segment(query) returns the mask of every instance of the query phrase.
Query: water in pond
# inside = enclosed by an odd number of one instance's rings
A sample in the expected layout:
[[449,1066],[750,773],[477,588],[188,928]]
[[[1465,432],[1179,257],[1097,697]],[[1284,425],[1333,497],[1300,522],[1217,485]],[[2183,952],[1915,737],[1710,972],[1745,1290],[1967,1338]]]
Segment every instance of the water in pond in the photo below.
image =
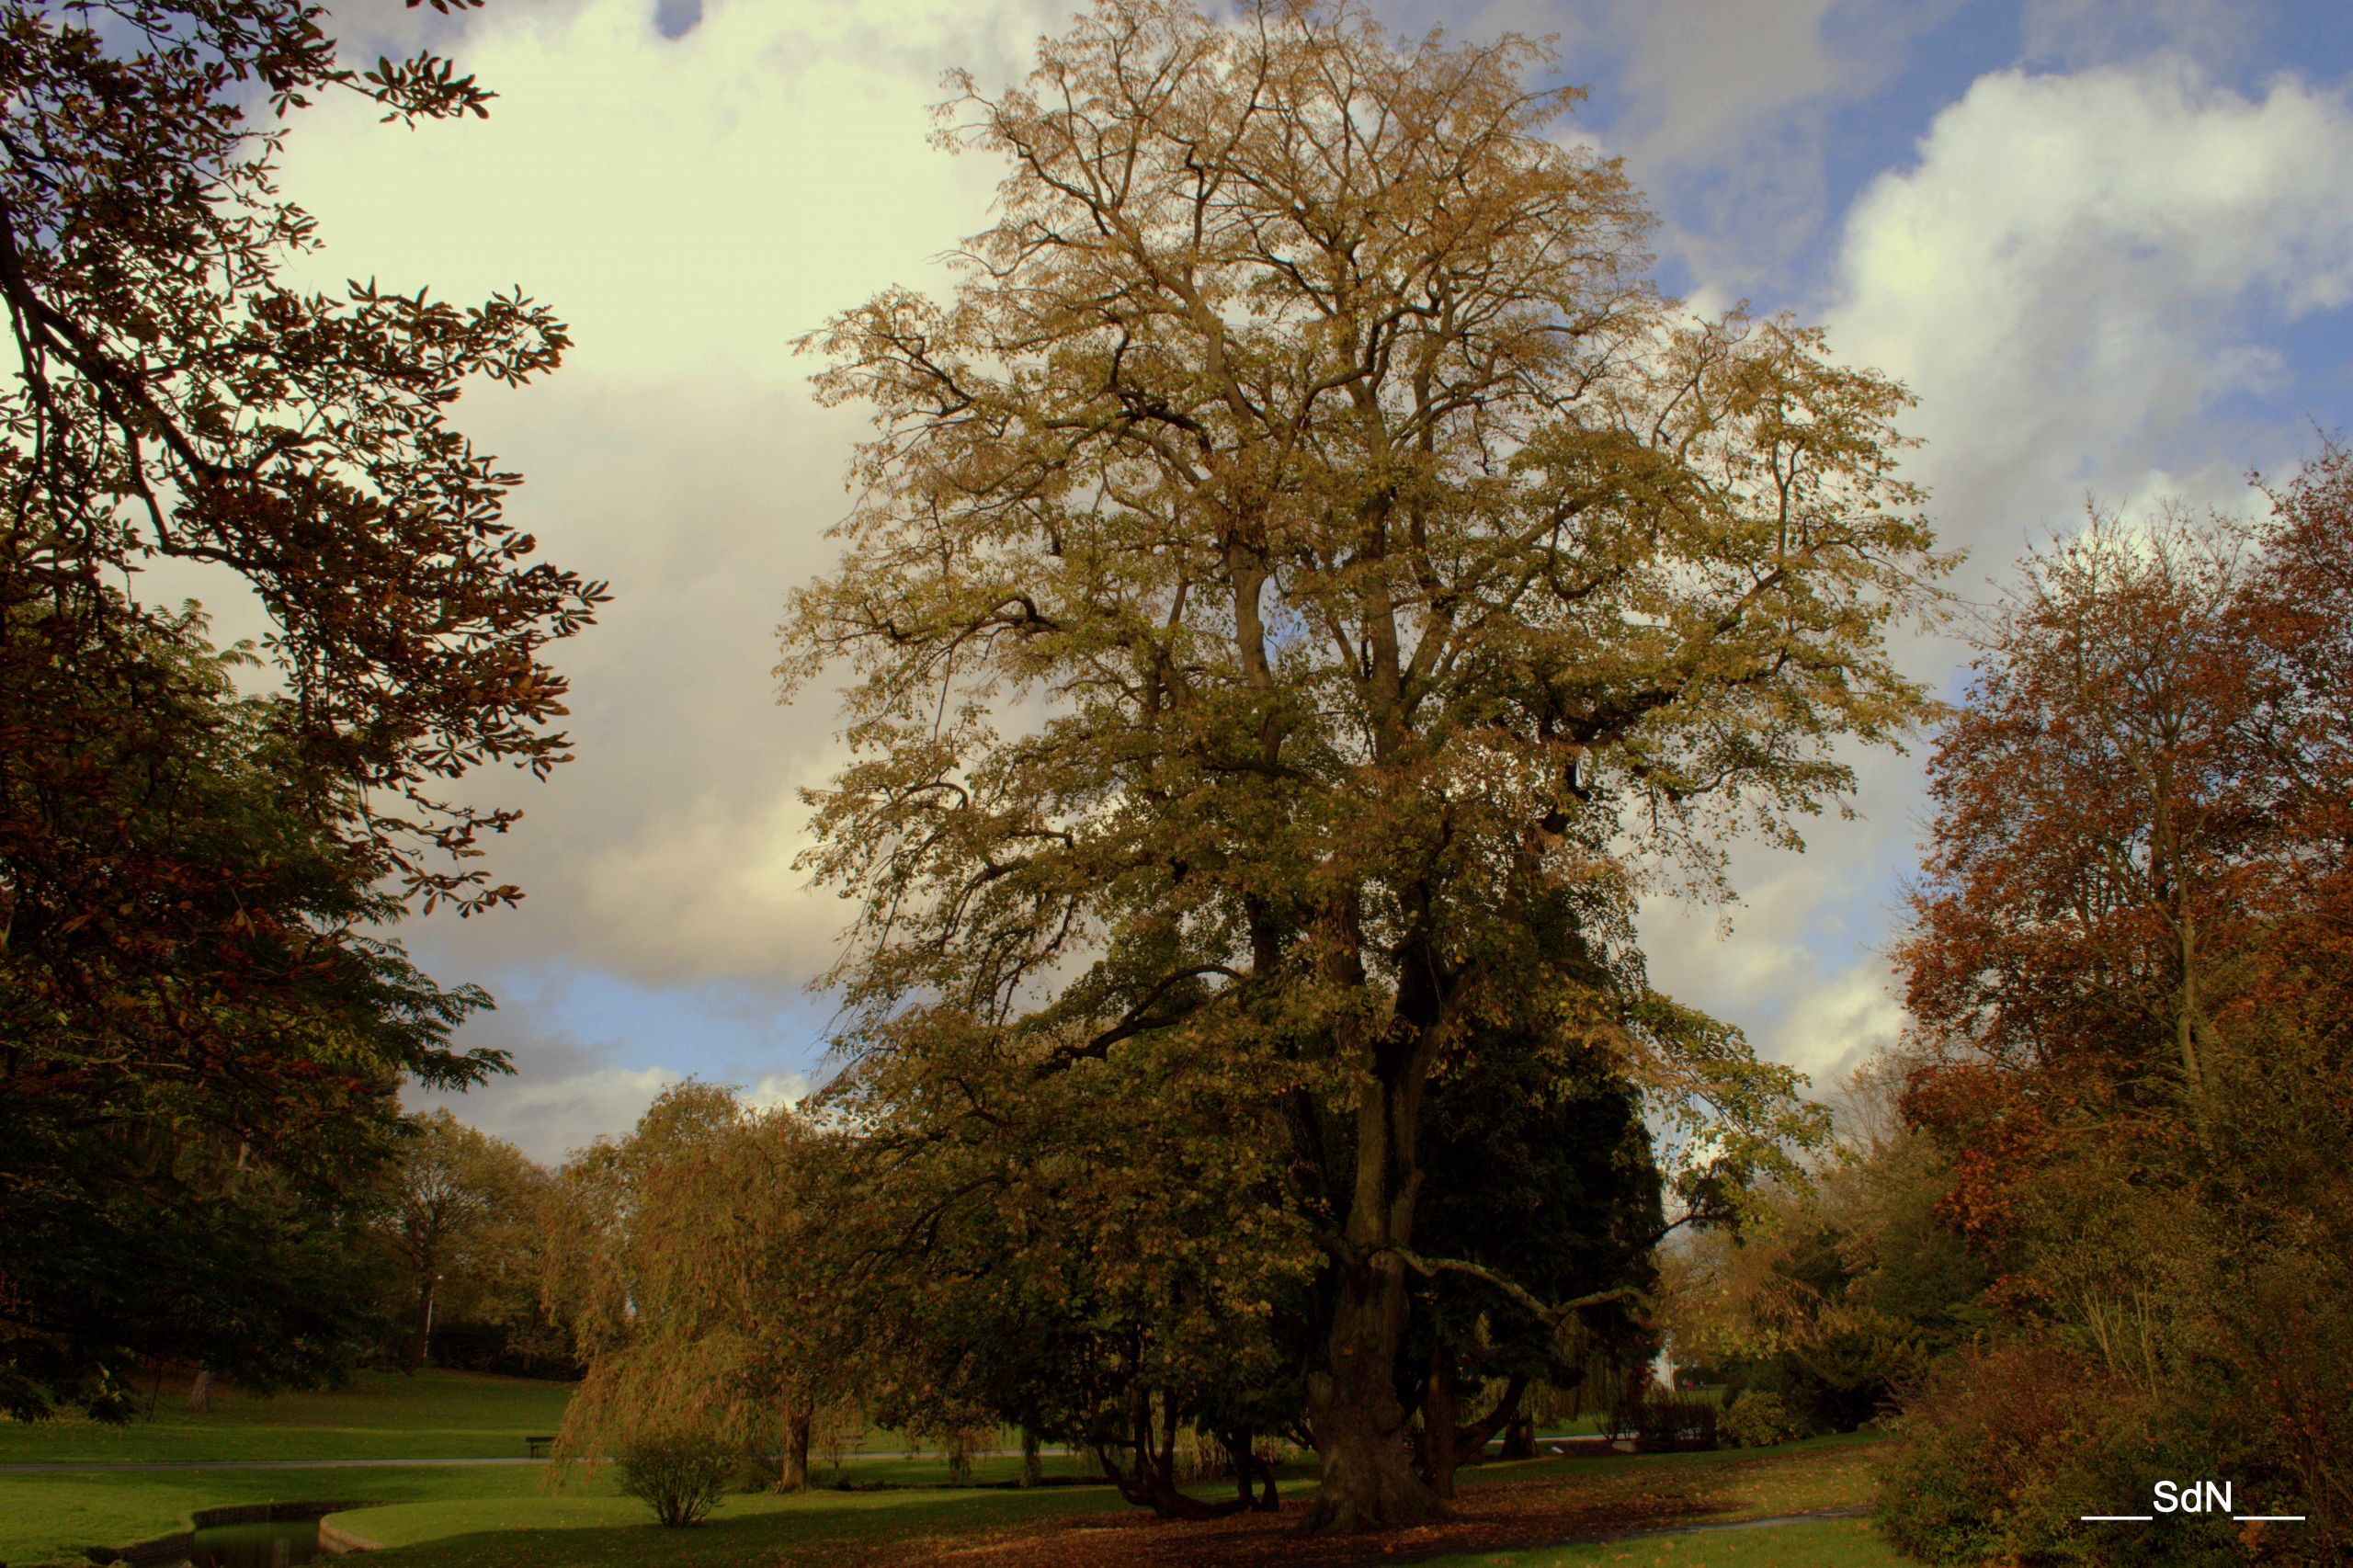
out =
[[321,1555],[315,1520],[230,1524],[195,1530],[189,1560],[194,1568],[290,1568],[311,1562]]

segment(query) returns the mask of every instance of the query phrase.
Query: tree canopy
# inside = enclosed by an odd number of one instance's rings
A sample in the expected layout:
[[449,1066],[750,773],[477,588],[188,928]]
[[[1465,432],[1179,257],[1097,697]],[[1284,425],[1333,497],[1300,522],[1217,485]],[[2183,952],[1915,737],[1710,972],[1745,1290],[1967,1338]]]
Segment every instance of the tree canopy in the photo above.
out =
[[395,1352],[411,1370],[427,1362],[504,1371],[561,1369],[571,1362],[568,1325],[549,1322],[540,1306],[551,1176],[512,1144],[466,1125],[446,1108],[406,1117],[390,1175],[389,1194],[380,1233],[399,1260],[408,1298]]
[[87,724],[72,752],[0,751],[0,806],[38,811],[75,853],[81,879],[37,874],[17,860],[13,918],[0,960],[0,1222],[15,1240],[0,1267],[0,1394],[14,1414],[37,1415],[60,1399],[108,1411],[133,1357],[199,1362],[256,1386],[328,1374],[374,1338],[364,1226],[372,1216],[374,1176],[399,1131],[394,1092],[404,1076],[436,1087],[461,1086],[504,1066],[495,1053],[454,1048],[451,1030],[489,999],[472,986],[446,990],[415,969],[396,944],[359,933],[399,905],[296,801],[290,702],[234,696],[230,672],[244,652],[212,653],[192,611],[112,669],[121,684],[97,694],[73,648],[24,671],[32,702],[66,687]]
[[[2334,448],[2271,493],[2272,517],[2257,522],[2174,514],[2140,526],[2105,517],[2027,561],[2024,586],[1986,632],[1966,697],[1931,761],[1934,838],[1901,960],[1922,1054],[1904,1107],[1951,1160],[1939,1212],[1983,1262],[2005,1339],[1998,1354],[1949,1369],[1915,1425],[1923,1444],[1891,1494],[1926,1499],[1898,1520],[1903,1540],[1989,1551],[2035,1550],[2067,1528],[2075,1497],[2128,1495],[2203,1455],[2232,1454],[2234,1476],[2271,1511],[2307,1513],[2311,1527],[2282,1548],[2316,1562],[2343,1556],[2353,1502],[2338,1457],[2353,1443],[2342,1371],[2353,1355],[2348,1107],[2353,1105],[2353,965],[2348,965],[2353,675],[2353,465]],[[2039,1466],[2030,1498],[1985,1468],[1954,1464],[1991,1418]],[[2239,1549],[2219,1535],[2181,1540],[2179,1560]],[[2084,1410],[2106,1426],[2103,1441],[2083,1442]]]
[[740,1455],[784,1453],[779,1483],[790,1491],[806,1484],[812,1420],[818,1404],[839,1394],[839,1377],[823,1362],[824,1331],[843,1326],[822,1311],[805,1256],[830,1219],[813,1195],[828,1166],[824,1136],[790,1106],[755,1111],[723,1086],[689,1080],[661,1094],[626,1139],[599,1141],[563,1166],[550,1199],[541,1295],[551,1314],[571,1324],[585,1379],[565,1416],[558,1457],[592,1459],[639,1445],[681,1444]]
[[1114,1056],[1140,1039],[1278,1112],[1310,1189],[1327,1306],[1308,1385],[1327,1526],[1416,1518],[1436,1505],[1404,1466],[1394,1372],[1412,1280],[1450,1265],[1413,1249],[1426,1086],[1473,1029],[1514,1028],[1608,1050],[1669,1109],[1713,1122],[1719,1147],[1765,1155],[1802,1131],[1786,1073],[1755,1063],[1738,1036],[1652,993],[1631,937],[1636,892],[1663,881],[1718,886],[1723,831],[1745,825],[1794,844],[1798,821],[1852,789],[1833,742],[1892,743],[1927,706],[1881,641],[1891,617],[1930,604],[1942,561],[1897,466],[1902,388],[1830,358],[1818,332],[1784,318],[1693,320],[1642,278],[1646,216],[1620,167],[1556,136],[1575,92],[1529,86],[1540,46],[1393,40],[1354,5],[1264,2],[1225,26],[1166,0],[1103,0],[1042,51],[1028,84],[991,97],[960,76],[939,135],[1006,164],[995,225],[965,243],[951,299],[888,290],[813,335],[824,400],[871,403],[879,431],[858,456],[842,563],[795,595],[779,668],[788,690],[840,664],[852,762],[817,793],[812,870],[863,910],[838,969],[851,1056],[940,1060],[978,1049],[1050,1074]]
[[[139,611],[108,613],[91,588],[159,556],[219,563],[251,584],[278,627],[267,648],[296,698],[294,742],[313,767],[374,792],[369,811],[336,826],[414,892],[480,907],[517,896],[479,869],[438,866],[429,852],[464,859],[482,828],[503,829],[516,813],[436,800],[440,784],[484,762],[510,760],[542,773],[567,754],[566,738],[544,726],[562,712],[564,685],[538,651],[585,624],[605,589],[546,564],[524,565],[536,543],[502,520],[503,499],[517,483],[449,423],[448,410],[472,378],[520,383],[555,367],[569,342],[560,322],[518,291],[467,309],[355,280],[338,293],[298,293],[278,279],[283,257],[320,247],[313,220],[276,190],[273,164],[287,130],[253,123],[262,107],[281,121],[327,90],[359,91],[401,120],[485,113],[491,94],[431,54],[360,73],[340,62],[323,6],[298,0],[107,0],[64,8],[17,2],[6,6],[6,113],[0,124],[0,285],[20,363],[0,403],[0,468],[6,501],[0,603],[52,602],[55,629],[117,646]],[[442,12],[480,0],[430,0]]]
[[[15,359],[0,394],[0,1204],[46,1239],[0,1269],[0,1302],[17,1409],[107,1376],[124,1352],[244,1359],[265,1377],[263,1344],[283,1341],[290,1369],[325,1366],[334,1335],[260,1332],[250,1290],[197,1286],[198,1263],[170,1290],[149,1290],[138,1261],[175,1224],[199,1253],[224,1190],[278,1180],[322,1196],[381,1164],[401,1076],[443,1087],[476,1081],[500,1059],[448,1048],[449,1028],[488,998],[434,985],[369,928],[446,898],[470,912],[519,897],[472,862],[518,812],[453,797],[459,778],[489,762],[546,771],[564,757],[563,683],[542,653],[588,622],[605,587],[541,562],[502,508],[517,481],[449,423],[450,406],[477,378],[518,384],[555,367],[568,343],[561,322],[518,290],[467,309],[362,280],[323,293],[287,286],[286,261],[320,245],[313,223],[273,182],[287,122],[321,93],[356,91],[403,121],[485,113],[490,93],[430,53],[362,71],[341,62],[322,6],[301,0],[0,2],[0,285]],[[262,651],[287,695],[264,706],[240,701],[198,618],[142,598],[139,571],[157,560],[211,564],[252,588],[274,624]],[[177,1291],[182,1311],[168,1332],[149,1322]]]

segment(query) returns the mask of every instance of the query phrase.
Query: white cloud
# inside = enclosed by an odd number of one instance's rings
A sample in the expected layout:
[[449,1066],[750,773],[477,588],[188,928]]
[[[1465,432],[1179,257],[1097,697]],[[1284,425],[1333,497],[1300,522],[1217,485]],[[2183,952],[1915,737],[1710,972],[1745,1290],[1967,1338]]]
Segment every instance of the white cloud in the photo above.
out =
[[1733,846],[1730,872],[1738,901],[1720,909],[1662,897],[1644,899],[1638,924],[1652,984],[1743,1029],[1759,1056],[1799,1068],[1820,1095],[1871,1047],[1900,1033],[1904,1014],[1891,994],[1886,953],[1904,917],[1890,875],[1911,863],[1912,821],[1905,804],[1916,796],[1918,775],[1912,759],[1879,753],[1853,758],[1859,774],[1859,798],[1870,814],[1849,821],[1829,816],[1809,825],[1809,851],[1800,858],[1751,842]]
[[[323,288],[353,274],[465,302],[519,282],[568,322],[577,343],[562,369],[529,389],[472,389],[455,422],[528,479],[508,510],[551,561],[614,584],[597,624],[551,653],[570,680],[576,759],[543,785],[501,773],[468,781],[483,798],[525,807],[527,821],[494,846],[496,874],[526,888],[526,904],[452,930],[433,920],[407,930],[413,948],[466,968],[549,960],[596,966],[654,987],[729,976],[787,994],[829,963],[844,910],[789,870],[803,819],[794,787],[822,778],[834,726],[828,692],[779,710],[770,673],[786,592],[832,559],[824,531],[847,507],[841,481],[863,414],[815,408],[790,340],[890,283],[940,284],[933,257],[986,222],[997,167],[927,145],[941,69],[969,63],[985,84],[1017,76],[1061,0],[889,0],[858,6],[706,0],[700,23],[675,41],[659,36],[654,0],[563,0],[467,13],[461,29],[400,15],[368,49],[411,47],[421,30],[497,94],[489,119],[404,130],[380,125],[364,103],[331,103],[298,118],[288,143],[283,187],[316,217],[327,248],[301,266]],[[228,633],[262,630],[256,606],[204,584]]]
[[2227,450],[2201,425],[2226,397],[2273,392],[2284,376],[2270,317],[2340,307],[2353,297],[2353,211],[2341,198],[2353,178],[2353,112],[2344,97],[2282,77],[2257,101],[2208,85],[2178,61],[2152,61],[2131,70],[2103,68],[2070,75],[1989,74],[1933,122],[1913,169],[1883,175],[1859,199],[1847,222],[1833,342],[1847,357],[1899,374],[1921,398],[1915,426],[1930,443],[1915,467],[1938,489],[1936,513],[1949,540],[1994,544],[1997,569],[2035,528],[2065,520],[2090,491],[2142,486],[2152,471],[2182,474],[2274,457],[2273,451]]
[[1873,1049],[1893,1045],[1904,1029],[1908,1016],[1893,994],[1894,979],[1882,960],[1866,960],[1813,983],[1799,994],[1775,1032],[1768,1054],[1809,1074],[1817,1095],[1832,1088]]
[[631,1068],[612,1064],[569,1071],[533,1071],[531,1060],[518,1053],[518,1071],[514,1076],[496,1079],[460,1096],[411,1094],[406,1097],[412,1108],[445,1104],[463,1120],[484,1132],[514,1143],[533,1159],[552,1166],[599,1138],[624,1135],[657,1096],[685,1076],[664,1065]]
[[740,1096],[746,1104],[757,1109],[766,1110],[796,1104],[806,1098],[812,1090],[807,1076],[799,1073],[765,1075]]
[[357,266],[393,288],[429,281],[443,297],[470,297],[521,282],[572,324],[578,347],[564,375],[654,379],[679,373],[795,382],[806,370],[787,354],[789,339],[892,280],[921,282],[925,261],[980,225],[995,175],[978,161],[948,158],[926,145],[940,69],[960,62],[1002,71],[1033,8],[918,0],[850,6],[710,0],[697,28],[675,41],[659,36],[653,0],[588,0],[585,5],[494,6],[471,22],[449,51],[498,94],[489,119],[382,128],[366,102],[337,101],[304,117],[288,147],[286,187],[318,218],[331,246],[314,270],[330,284]]
[[1612,16],[1625,66],[1611,86],[1624,95],[1630,108],[1612,131],[1639,181],[1667,212],[1666,242],[1702,278],[1734,292],[1779,291],[1783,270],[1827,219],[1829,119],[1839,108],[1870,98],[1896,75],[1912,43],[1954,10],[1955,0],[1755,0],[1731,6],[1715,0],[1620,0]]
[[[809,843],[805,809],[789,789],[746,816],[712,796],[678,803],[675,816],[645,822],[633,840],[587,852],[581,872],[581,914],[603,926],[609,966],[634,978],[698,980],[791,970],[804,975],[830,962],[830,951],[856,911],[848,903],[809,888],[792,860]],[[825,771],[822,765],[806,775],[813,782]]]
[[1629,54],[1623,87],[1640,101],[1649,128],[1642,142],[1648,155],[1665,161],[1718,158],[1728,151],[1734,133],[1824,96],[1848,93],[1862,85],[1857,62],[1843,57],[1825,36],[1825,24],[1840,0],[1777,0],[1728,7],[1711,0],[1647,0],[1620,6],[1620,24],[1628,36]]

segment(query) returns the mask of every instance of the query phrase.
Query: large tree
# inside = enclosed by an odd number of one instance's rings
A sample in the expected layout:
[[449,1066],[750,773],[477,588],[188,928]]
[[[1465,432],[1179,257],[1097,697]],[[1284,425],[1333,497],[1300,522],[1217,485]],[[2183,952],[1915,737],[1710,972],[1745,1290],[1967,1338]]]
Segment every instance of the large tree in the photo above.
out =
[[[0,955],[0,1410],[36,1415],[61,1400],[119,1415],[121,1380],[134,1358],[197,1363],[255,1386],[327,1376],[374,1340],[373,1179],[399,1131],[395,1091],[403,1078],[460,1087],[502,1065],[495,1054],[453,1049],[451,1030],[489,999],[472,986],[445,991],[414,968],[396,944],[361,933],[399,908],[353,856],[302,809],[291,703],[233,695],[232,669],[248,653],[212,653],[192,612],[115,662],[95,642],[69,642],[18,673],[34,713],[79,713],[84,730],[73,752],[0,751],[0,809],[39,813],[84,860],[84,881],[23,876]],[[15,629],[33,642],[53,634],[40,625]]]
[[563,1167],[549,1202],[541,1293],[551,1312],[571,1322],[585,1377],[565,1416],[557,1452],[562,1459],[620,1452],[639,1442],[673,1438],[782,1457],[777,1486],[790,1492],[806,1486],[813,1414],[840,1388],[811,1354],[805,1271],[799,1259],[805,1237],[826,1220],[807,1200],[826,1164],[827,1137],[790,1106],[756,1111],[726,1087],[691,1080],[663,1092],[623,1141],[598,1141]]
[[[2218,1453],[2268,1510],[2311,1515],[2289,1547],[2321,1562],[2343,1557],[2353,1494],[2342,1460],[2353,1436],[2343,1370],[2353,1352],[2353,1187],[2345,1175],[2353,1155],[2353,714],[2345,696],[2353,668],[2353,465],[2333,449],[2273,494],[2273,517],[2260,525],[2174,515],[2137,527],[2105,518],[2027,561],[2022,588],[1989,628],[1961,710],[1938,743],[1930,772],[1935,829],[1912,932],[1898,951],[1927,1060],[1914,1072],[1905,1108],[1953,1162],[1941,1210],[1987,1267],[2001,1329],[2075,1369],[2077,1402],[2128,1411],[2143,1435],[2114,1444],[2091,1479],[2113,1493]],[[1994,1551],[2069,1528],[2071,1494],[2035,1477],[2031,1500],[1984,1483],[1956,1504]],[[1952,1373],[1940,1398],[1949,1412],[2002,1382],[2001,1361]],[[1929,1446],[1904,1484],[1943,1464],[1936,1415],[1915,1424]],[[2022,1432],[2020,1452],[2073,1439]]]
[[[542,653],[588,621],[604,587],[542,562],[501,510],[517,480],[449,423],[450,406],[476,378],[520,383],[555,366],[567,341],[560,322],[518,291],[466,309],[369,282],[307,293],[282,280],[287,260],[320,244],[313,222],[273,184],[285,122],[317,94],[357,91],[398,120],[484,113],[491,94],[431,54],[361,71],[341,62],[322,6],[301,0],[0,0],[0,290],[15,359],[0,389],[0,1097],[40,1135],[0,1140],[0,1202],[35,1212],[53,1191],[168,1193],[182,1144],[201,1140],[242,1172],[252,1151],[291,1147],[298,1129],[366,1145],[364,1161],[317,1144],[279,1168],[360,1176],[381,1153],[397,1076],[463,1085],[496,1062],[446,1049],[447,1026],[483,998],[438,991],[369,932],[413,902],[485,908],[520,896],[480,868],[478,838],[518,813],[453,794],[469,769],[500,760],[542,774],[566,756],[562,681]],[[155,560],[207,563],[254,590],[274,624],[265,650],[287,692],[258,739],[215,676],[199,622],[142,597],[140,568]],[[137,1273],[88,1263],[97,1295],[42,1296],[63,1255],[11,1261],[0,1295],[8,1322],[52,1324],[70,1312],[77,1344],[253,1344],[253,1320],[224,1316],[209,1335],[131,1333],[150,1302],[129,1296]],[[143,1230],[103,1205],[85,1210],[104,1257],[139,1256]],[[158,1141],[135,1178],[83,1179],[130,1157],[104,1142],[144,1122]],[[42,1375],[74,1378],[100,1364],[74,1354]]]
[[864,908],[840,969],[847,1051],[921,1056],[973,1033],[1040,1074],[1068,1070],[1145,1037],[1212,1075],[1233,1062],[1279,1062],[1254,1090],[1285,1118],[1313,1191],[1325,1269],[1310,1400],[1326,1527],[1417,1520],[1439,1506],[1408,1464],[1396,1374],[1413,1278],[1459,1265],[1414,1249],[1425,1089],[1472,1028],[1520,1026],[1606,1046],[1669,1102],[1713,1107],[1729,1146],[1766,1145],[1788,1131],[1787,1077],[1757,1069],[1737,1037],[1652,994],[1631,937],[1636,890],[1663,879],[1716,885],[1721,831],[1745,822],[1778,837],[1854,783],[1833,741],[1891,742],[1925,704],[1886,659],[1881,633],[1939,568],[1913,490],[1897,477],[1899,386],[1827,358],[1819,334],[1784,320],[1691,320],[1643,279],[1645,214],[1620,170],[1557,134],[1576,93],[1526,85],[1546,56],[1529,41],[1399,43],[1353,5],[1265,0],[1225,26],[1167,0],[1104,0],[1042,51],[1028,85],[988,98],[961,78],[941,135],[1006,161],[995,225],[966,243],[952,299],[889,290],[816,334],[825,400],[873,403],[881,430],[858,459],[842,564],[798,594],[783,640],[787,688],[842,662],[852,762],[819,794],[811,869]]
[[570,1345],[544,1321],[540,1301],[551,1175],[512,1144],[463,1124],[446,1108],[404,1118],[381,1233],[401,1264],[409,1293],[396,1351],[412,1370],[432,1358],[446,1366],[494,1362],[498,1370],[567,1361]]

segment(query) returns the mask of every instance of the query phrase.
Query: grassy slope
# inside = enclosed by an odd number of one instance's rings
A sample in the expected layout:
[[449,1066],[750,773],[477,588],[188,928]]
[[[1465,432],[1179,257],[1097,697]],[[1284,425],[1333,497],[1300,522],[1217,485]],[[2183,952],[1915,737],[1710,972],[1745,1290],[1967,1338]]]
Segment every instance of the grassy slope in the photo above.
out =
[[572,1392],[570,1384],[430,1369],[412,1376],[394,1372],[362,1373],[345,1390],[259,1396],[226,1390],[216,1396],[210,1415],[188,1414],[183,1392],[166,1388],[157,1401],[154,1417],[116,1426],[67,1417],[34,1425],[0,1420],[0,1462],[287,1459],[523,1457],[526,1437],[554,1433]]
[[[541,1466],[445,1469],[417,1468],[253,1471],[227,1471],[0,1475],[0,1562],[12,1565],[83,1562],[88,1547],[124,1545],[186,1528],[194,1509],[258,1502],[348,1501],[370,1507],[367,1521],[344,1520],[365,1536],[397,1529],[402,1540],[458,1534],[485,1528],[563,1531],[603,1524],[636,1524],[648,1517],[643,1504],[619,1494],[610,1468],[572,1477],[555,1496],[543,1494]],[[791,1506],[849,1511],[1000,1495],[987,1493],[827,1493],[790,1501]],[[885,1481],[905,1487],[940,1485],[947,1467],[936,1459],[861,1461],[851,1473],[860,1482]],[[781,1501],[757,1494],[726,1500],[722,1514],[733,1517]],[[1018,1460],[995,1459],[975,1464],[978,1481],[1011,1480]],[[379,1523],[378,1505],[420,1521],[404,1526]],[[1050,1456],[1046,1466],[1049,1476],[1074,1473],[1075,1461]],[[1113,1505],[1108,1489],[1085,1489],[1095,1508]],[[1080,1490],[1055,1488],[1056,1498]]]
[[537,1466],[465,1470],[390,1469],[284,1471],[195,1471],[35,1476],[0,1475],[0,1561],[11,1564],[85,1562],[85,1548],[123,1545],[183,1529],[195,1509],[249,1503],[335,1500],[403,1502],[433,1499],[536,1497],[540,1473]]

